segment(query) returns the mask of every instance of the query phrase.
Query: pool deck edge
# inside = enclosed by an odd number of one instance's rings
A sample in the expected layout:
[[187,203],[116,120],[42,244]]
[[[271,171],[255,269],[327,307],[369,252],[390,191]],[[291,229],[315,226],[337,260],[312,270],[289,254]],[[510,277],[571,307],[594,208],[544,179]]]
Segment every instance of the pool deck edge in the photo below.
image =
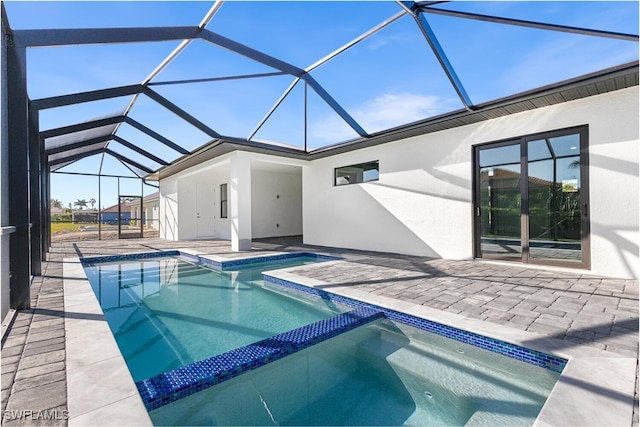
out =
[[67,353],[66,375],[68,380],[67,387],[69,418],[69,426],[102,425],[152,426],[152,422],[137,391],[136,387],[87,278],[78,257],[63,259],[65,323],[65,341]]

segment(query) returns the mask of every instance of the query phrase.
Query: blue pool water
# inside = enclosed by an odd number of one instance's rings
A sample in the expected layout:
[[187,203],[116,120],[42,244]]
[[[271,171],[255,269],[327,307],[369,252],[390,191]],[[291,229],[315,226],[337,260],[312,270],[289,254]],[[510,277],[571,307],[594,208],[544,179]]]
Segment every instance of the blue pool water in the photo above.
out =
[[244,267],[231,271],[216,271],[199,266],[176,257],[169,257],[86,265],[85,271],[134,379],[138,381],[272,336],[331,316],[348,309],[347,308],[295,292],[288,292],[272,286],[264,286],[261,271],[301,265],[318,261],[308,257]]
[[560,374],[555,372],[408,326],[394,323],[385,318],[358,328],[200,392],[151,411],[150,415],[155,425],[332,425],[509,426],[531,426]]

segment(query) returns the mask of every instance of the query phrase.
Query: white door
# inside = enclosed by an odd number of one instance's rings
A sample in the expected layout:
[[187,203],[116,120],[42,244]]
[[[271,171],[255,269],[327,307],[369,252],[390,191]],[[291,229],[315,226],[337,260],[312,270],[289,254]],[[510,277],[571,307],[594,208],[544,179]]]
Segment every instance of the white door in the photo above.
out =
[[197,234],[197,238],[214,237],[215,235],[215,230],[214,223],[216,211],[216,194],[214,184],[204,183],[196,183],[196,212]]

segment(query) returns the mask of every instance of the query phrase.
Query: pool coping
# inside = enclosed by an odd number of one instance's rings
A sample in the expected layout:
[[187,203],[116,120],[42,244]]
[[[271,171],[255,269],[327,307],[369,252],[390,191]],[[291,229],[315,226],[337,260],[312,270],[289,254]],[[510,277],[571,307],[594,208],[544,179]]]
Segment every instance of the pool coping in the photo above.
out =
[[[484,336],[561,357],[569,361],[534,424],[538,426],[559,425],[630,425],[632,418],[636,362],[635,358],[576,344],[567,349],[567,342],[426,307],[421,305],[372,294],[366,292],[297,275],[291,272],[300,266],[269,271],[269,276],[322,290]],[[67,350],[68,404],[70,413],[69,425],[151,425],[151,420],[107,324],[96,297],[87,279],[79,257],[64,259],[65,322]],[[249,254],[245,257],[231,258],[208,255],[189,249],[179,249],[177,252],[216,262],[246,260],[242,264],[257,262],[266,254]],[[79,374],[84,371],[103,371],[97,379],[109,378],[108,384],[100,384],[99,394],[87,392],[97,386],[95,377]],[[82,338],[91,343],[90,347],[78,345]],[[271,254],[298,254],[302,252],[275,252]],[[163,256],[156,252],[148,252],[154,256]],[[140,259],[135,253],[130,259]],[[100,398],[108,395],[107,402]],[[344,262],[338,259],[330,262]],[[334,259],[338,257],[326,255]]]
[[149,426],[153,425],[114,338],[98,301],[85,273],[83,265],[78,257],[63,258],[63,273],[66,359],[68,422],[68,427],[92,425],[113,426]]

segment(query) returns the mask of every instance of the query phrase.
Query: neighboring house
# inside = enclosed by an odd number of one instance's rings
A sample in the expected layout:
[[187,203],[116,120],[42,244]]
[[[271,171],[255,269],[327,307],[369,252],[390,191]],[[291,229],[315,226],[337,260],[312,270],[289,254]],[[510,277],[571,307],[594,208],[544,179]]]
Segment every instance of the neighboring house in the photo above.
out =
[[[116,225],[118,224],[118,204],[116,204],[104,209],[100,213],[101,223],[105,224]],[[120,220],[122,225],[129,224],[131,220],[131,209],[127,203],[121,203],[120,208],[121,213]]]
[[144,197],[142,203],[142,208],[140,208],[140,204],[138,201],[128,202],[127,203],[131,213],[132,220],[136,221],[141,218],[144,222],[145,227],[159,230],[159,192],[156,192]]
[[[458,111],[447,116],[421,122],[376,137],[360,139],[315,151],[289,150],[218,141],[146,177],[160,181],[160,237],[173,240],[217,237],[231,240],[233,250],[249,250],[252,238],[301,235],[305,244],[455,259],[485,258],[578,268],[600,275],[636,279],[640,278],[638,190],[639,102],[638,87],[597,90],[611,85],[613,78],[605,73],[578,81],[559,83],[537,93],[527,93],[502,100],[488,111]],[[506,166],[527,178],[514,180],[514,175],[497,170]],[[528,226],[537,223],[535,232]]]

